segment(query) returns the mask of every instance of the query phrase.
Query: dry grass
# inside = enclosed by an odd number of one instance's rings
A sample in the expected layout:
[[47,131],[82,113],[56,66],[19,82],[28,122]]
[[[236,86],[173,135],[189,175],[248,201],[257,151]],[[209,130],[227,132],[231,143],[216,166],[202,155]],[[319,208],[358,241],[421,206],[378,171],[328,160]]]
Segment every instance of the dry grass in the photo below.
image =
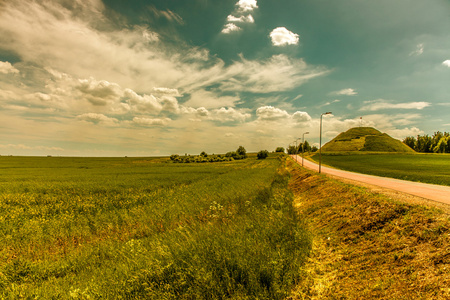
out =
[[397,201],[385,195],[372,192],[366,188],[353,186],[300,168],[291,161],[287,165],[291,172],[290,188],[294,193],[298,210],[309,221],[309,225],[314,237],[312,254],[307,265],[306,278],[293,293],[292,299],[450,299],[450,223],[448,215],[445,211],[433,207]]

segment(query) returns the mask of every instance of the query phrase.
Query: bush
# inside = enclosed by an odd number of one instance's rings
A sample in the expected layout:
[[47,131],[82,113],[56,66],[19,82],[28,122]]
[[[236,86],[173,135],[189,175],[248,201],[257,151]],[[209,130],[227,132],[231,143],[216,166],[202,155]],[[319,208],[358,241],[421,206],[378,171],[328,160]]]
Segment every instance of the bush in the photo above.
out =
[[248,157],[247,156],[246,154],[246,150],[243,146],[239,146],[237,150],[236,151],[236,152],[238,155],[243,157],[244,158]]
[[279,153],[278,152],[284,153],[285,151],[286,150],[282,147],[277,147],[275,151],[275,152]]
[[257,158],[260,159],[264,159],[268,157],[269,153],[267,150],[262,150],[257,153]]

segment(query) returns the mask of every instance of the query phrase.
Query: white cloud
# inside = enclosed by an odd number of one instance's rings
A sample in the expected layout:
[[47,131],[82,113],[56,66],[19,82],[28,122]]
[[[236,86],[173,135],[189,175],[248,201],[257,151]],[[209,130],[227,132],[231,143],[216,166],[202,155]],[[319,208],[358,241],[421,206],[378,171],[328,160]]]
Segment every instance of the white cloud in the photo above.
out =
[[213,115],[212,115],[211,119],[223,122],[244,122],[248,119],[251,118],[251,114],[243,112],[238,111],[233,108],[229,107],[229,108],[222,107],[222,108],[213,111]]
[[379,100],[367,101],[364,102],[364,106],[360,108],[360,111],[374,111],[388,109],[414,109],[421,110],[431,105],[431,103],[427,102],[417,102],[397,103],[393,103],[389,101],[382,99],[377,99]]
[[227,17],[227,21],[230,22],[235,22],[250,23],[254,23],[254,18],[250,15],[238,17],[232,16],[234,15],[230,15]]
[[446,60],[442,62],[442,65],[446,66],[450,68],[450,60]]
[[242,62],[236,62],[225,70],[220,81],[221,86],[221,90],[228,91],[236,91],[240,92],[245,91],[256,93],[264,93],[285,91],[301,85],[311,79],[329,73],[324,67],[312,67],[308,65],[301,59],[292,59],[285,55],[281,54],[275,55],[265,61],[253,61],[247,60],[241,56]]
[[288,119],[290,116],[288,112],[272,106],[265,106],[261,107],[256,110],[256,114],[259,120],[266,121],[276,121],[286,119]]
[[221,32],[225,34],[228,34],[232,32],[240,31],[242,29],[236,25],[232,23],[227,23],[224,27],[222,31]]
[[422,55],[424,51],[424,45],[425,44],[421,43],[416,46],[416,50],[410,53],[410,56],[416,55],[417,56]]
[[257,1],[255,0],[240,0],[235,4],[238,6],[238,10],[243,12],[252,11],[257,8],[258,8]]
[[306,112],[296,111],[292,116],[292,117],[295,121],[299,123],[310,122],[312,119],[308,113]]
[[190,98],[187,102],[184,103],[185,106],[198,107],[204,107],[208,109],[226,107],[234,107],[236,103],[240,101],[240,98],[236,96],[222,96],[212,91],[207,91],[201,89],[191,93]]
[[117,100],[121,92],[120,86],[114,83],[111,83],[105,80],[98,81],[91,77],[88,79],[83,79],[79,80],[79,84],[76,88],[84,94],[84,95],[93,105],[104,106],[108,104],[108,101],[113,101]]
[[87,113],[77,116],[78,119],[81,120],[94,123],[97,124],[114,125],[118,123],[118,121],[117,119],[108,117],[103,114],[91,113]]
[[423,135],[424,133],[425,132],[416,127],[404,127],[406,128],[396,129],[390,129],[386,130],[386,133],[390,135],[392,137],[397,139],[402,140],[409,136],[412,136]]
[[133,123],[142,126],[152,126],[156,125],[161,126],[167,125],[171,120],[172,119],[166,118],[146,118],[134,117],[133,119]]
[[179,97],[183,96],[179,93],[178,89],[167,88],[163,87],[155,87],[154,86],[153,91],[155,94],[159,94],[171,96],[175,97]]
[[12,63],[0,61],[0,73],[7,74],[11,74],[9,73],[15,74],[19,73],[19,70],[15,68],[15,67],[10,64]]
[[344,95],[348,96],[357,95],[357,93],[354,89],[350,88],[345,88],[347,89],[343,89],[332,93],[330,94],[337,95]]
[[342,102],[338,99],[336,99],[330,102],[327,102],[317,107],[321,107],[328,106],[334,103],[337,103]]
[[133,109],[135,111],[143,113],[151,113],[158,114],[162,109],[162,105],[155,96],[151,95],[142,95],[144,96],[139,95],[134,91],[130,89],[125,89],[122,99],[130,105]]
[[270,34],[270,37],[274,46],[297,45],[299,41],[299,35],[292,32],[288,30],[284,27],[277,27],[279,28],[275,28]]

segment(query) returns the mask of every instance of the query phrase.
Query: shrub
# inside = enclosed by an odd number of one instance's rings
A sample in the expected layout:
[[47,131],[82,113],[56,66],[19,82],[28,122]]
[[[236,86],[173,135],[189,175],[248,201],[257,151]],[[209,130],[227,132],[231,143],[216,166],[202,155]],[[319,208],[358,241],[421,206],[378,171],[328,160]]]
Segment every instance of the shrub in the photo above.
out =
[[264,159],[268,157],[269,153],[267,150],[262,150],[257,153],[257,158],[260,159]]
[[236,153],[244,158],[248,157],[247,156],[246,154],[246,150],[243,146],[239,146],[237,150],[236,149]]
[[286,150],[282,147],[277,147],[275,151],[275,152],[279,153],[278,152],[284,153],[285,151]]

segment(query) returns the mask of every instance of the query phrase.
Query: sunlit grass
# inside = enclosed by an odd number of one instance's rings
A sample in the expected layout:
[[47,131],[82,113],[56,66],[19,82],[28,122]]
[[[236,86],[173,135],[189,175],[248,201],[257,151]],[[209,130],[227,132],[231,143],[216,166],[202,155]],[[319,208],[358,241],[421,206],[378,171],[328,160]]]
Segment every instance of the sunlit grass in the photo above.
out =
[[68,158],[52,157],[42,158],[0,157],[0,274],[0,297],[18,298],[22,297],[55,298],[83,298],[210,299],[214,298],[279,299],[286,297],[293,286],[300,281],[301,267],[310,249],[310,241],[302,222],[293,210],[291,193],[287,189],[288,174],[283,171],[284,157],[274,156],[262,161],[253,156],[244,161],[186,165],[172,163],[167,159],[129,158]]
[[[333,153],[335,154],[322,154],[322,163],[328,165],[345,170],[374,175],[427,183],[443,185],[450,185],[450,155],[446,154],[399,154],[401,153],[389,154],[385,153],[373,154]],[[312,157],[318,161],[318,153]]]

